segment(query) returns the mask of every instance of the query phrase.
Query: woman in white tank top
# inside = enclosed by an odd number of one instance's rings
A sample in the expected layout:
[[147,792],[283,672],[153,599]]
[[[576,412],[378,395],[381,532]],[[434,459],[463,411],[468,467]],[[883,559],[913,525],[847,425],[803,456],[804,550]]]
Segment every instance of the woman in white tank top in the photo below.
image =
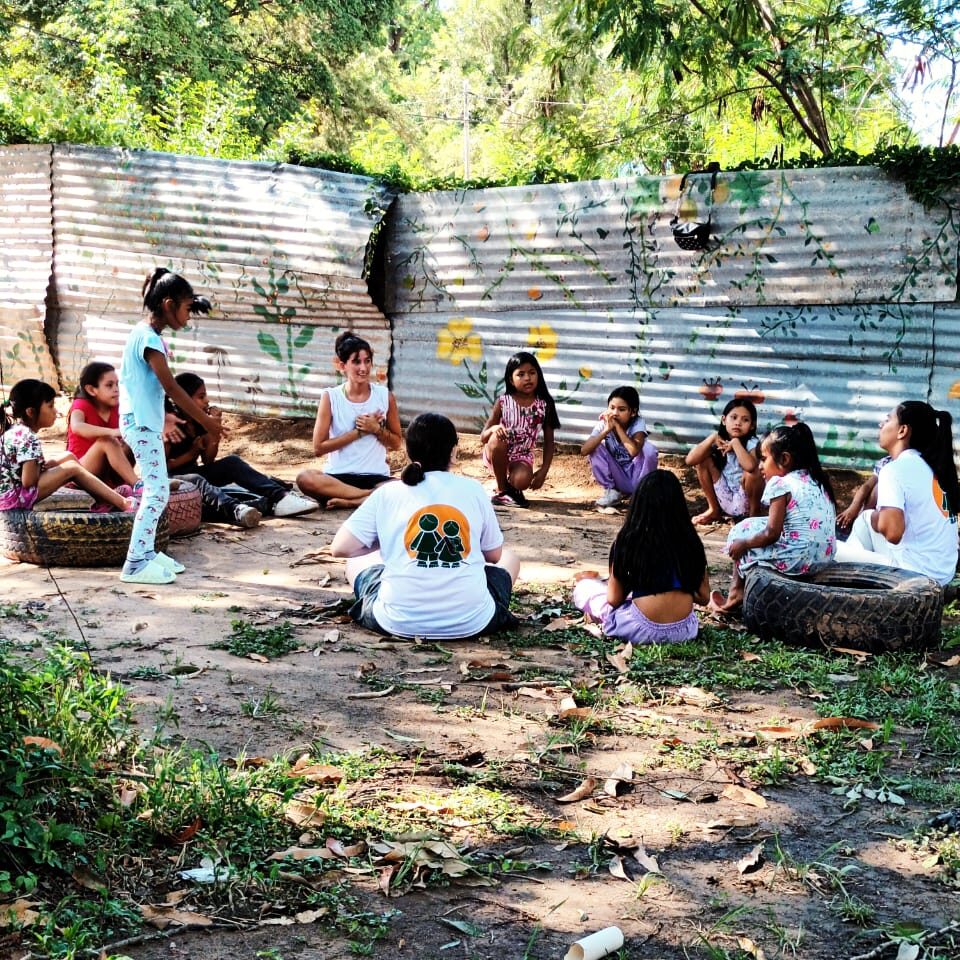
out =
[[297,476],[297,484],[302,492],[321,501],[328,509],[353,508],[362,503],[374,488],[391,479],[386,454],[401,447],[402,433],[395,399],[385,386],[369,382],[374,357],[368,341],[348,331],[339,335],[335,344],[335,365],[345,376],[345,383],[325,390],[319,402],[313,435],[314,455],[327,457],[324,470],[306,469]]

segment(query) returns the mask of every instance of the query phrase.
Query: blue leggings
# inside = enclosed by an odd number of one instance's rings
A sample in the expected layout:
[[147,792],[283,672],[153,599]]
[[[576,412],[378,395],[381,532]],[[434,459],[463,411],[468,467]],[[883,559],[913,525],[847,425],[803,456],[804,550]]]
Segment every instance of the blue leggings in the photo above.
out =
[[142,497],[135,517],[127,555],[127,563],[138,563],[152,558],[155,552],[155,539],[157,526],[169,499],[169,483],[162,437],[161,433],[144,427],[137,427],[130,417],[124,417],[121,429],[123,439],[133,452],[143,485]]

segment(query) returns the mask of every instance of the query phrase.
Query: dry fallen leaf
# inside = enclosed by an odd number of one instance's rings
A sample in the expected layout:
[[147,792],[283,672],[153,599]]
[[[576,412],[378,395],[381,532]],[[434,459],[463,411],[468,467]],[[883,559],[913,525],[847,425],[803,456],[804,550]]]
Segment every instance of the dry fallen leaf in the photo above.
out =
[[754,732],[758,741],[763,740],[790,740],[799,738],[803,735],[802,730],[788,726],[763,726],[755,728]]
[[605,781],[603,789],[606,794],[612,797],[616,797],[620,794],[627,792],[632,786],[633,776],[633,770],[630,764],[626,763],[621,763],[612,773],[609,778]]
[[315,783],[328,783],[337,784],[343,780],[344,774],[340,769],[332,765],[311,763],[308,755],[302,755],[287,772],[288,776],[302,778]]
[[335,859],[335,854],[326,847],[318,848],[308,848],[293,846],[283,851],[278,851],[270,855],[267,859],[271,861],[287,859],[288,858],[297,861],[312,859]]
[[740,651],[740,656],[742,660],[746,662],[750,662],[761,661],[762,657],[755,653],[748,651]]
[[722,791],[721,796],[734,801],[759,808],[763,808],[767,806],[767,802],[763,796],[747,788],[733,784],[729,784]]
[[828,717],[819,719],[810,725],[810,730],[831,729],[857,729],[876,730],[880,728],[877,723],[849,717]]
[[150,925],[162,930],[172,924],[177,924],[181,926],[208,926],[212,924],[211,918],[195,912],[178,910],[171,906],[163,906],[155,907],[148,904],[141,904],[140,910],[143,917]]
[[22,741],[25,746],[34,746],[42,749],[51,750],[62,755],[63,752],[61,747],[49,738],[37,736],[23,736]]
[[760,842],[736,863],[738,871],[742,875],[754,872],[762,866],[764,861],[764,843]]
[[15,924],[23,927],[32,925],[39,918],[40,914],[32,909],[37,903],[23,899],[19,899],[11,903],[0,905],[0,929]]
[[872,657],[870,652],[863,650],[835,646],[830,648],[831,652],[844,654],[862,660]]
[[313,803],[297,800],[290,800],[284,809],[284,814],[287,820],[300,827],[317,826],[321,825],[325,822],[326,814]]
[[643,843],[639,842],[633,853],[634,859],[650,873],[661,873],[657,859],[646,852]]
[[762,948],[749,938],[745,937],[738,937],[738,945],[740,949],[755,958],[755,960],[765,960],[765,954]]
[[357,700],[360,699],[373,699],[387,696],[393,693],[396,689],[395,685],[391,685],[384,689],[376,691],[369,691],[347,694],[347,699]]
[[556,803],[571,803],[580,801],[590,796],[598,785],[598,781],[594,777],[589,777],[584,780],[571,792],[563,796],[556,798]]
[[578,707],[573,697],[563,697],[560,701],[558,709],[558,716],[560,720],[575,718],[588,719],[593,717],[593,712],[591,708],[587,707]]
[[263,663],[270,663],[270,659],[260,654],[251,652],[247,656],[247,658],[254,662]]
[[719,698],[715,695],[698,687],[686,686],[677,689],[676,696],[682,701],[691,705],[704,706],[713,706],[719,702]]

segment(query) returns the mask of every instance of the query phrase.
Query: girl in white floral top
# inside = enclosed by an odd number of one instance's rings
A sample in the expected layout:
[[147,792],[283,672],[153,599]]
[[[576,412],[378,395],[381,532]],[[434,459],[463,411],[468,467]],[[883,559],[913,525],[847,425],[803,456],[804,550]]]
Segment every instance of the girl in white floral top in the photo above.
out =
[[102,509],[136,510],[135,501],[122,495],[98,479],[83,467],[72,453],[65,453],[57,457],[44,458],[40,440],[35,431],[53,425],[57,416],[54,404],[56,393],[50,385],[35,379],[25,379],[14,385],[10,392],[9,400],[14,420],[9,419],[4,408],[0,405],[0,510],[30,510],[36,503],[70,482],[85,490],[102,502]]
[[744,571],[757,564],[765,564],[783,573],[802,576],[815,564],[835,560],[836,524],[835,499],[829,479],[820,463],[813,435],[805,423],[778,426],[765,437],[761,445],[760,470],[766,482],[761,502],[769,506],[769,516],[748,518],[734,525],[728,536],[726,550],[734,562],[733,577],[729,594],[725,599],[719,591],[712,592],[710,606],[715,612],[728,613],[737,609],[743,599]]

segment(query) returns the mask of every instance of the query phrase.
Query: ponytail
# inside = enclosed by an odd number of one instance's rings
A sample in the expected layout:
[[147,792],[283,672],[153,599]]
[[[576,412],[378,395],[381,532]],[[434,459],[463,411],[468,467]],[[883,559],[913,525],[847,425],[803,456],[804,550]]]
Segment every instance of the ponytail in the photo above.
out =
[[960,514],[960,488],[953,449],[952,416],[947,410],[935,411],[937,422],[937,440],[928,462],[946,496],[951,514]]
[[422,482],[425,477],[425,473],[423,465],[417,461],[412,461],[402,470],[400,478],[403,483],[409,486],[415,486]]
[[814,437],[808,425],[801,421],[791,425],[782,424],[776,427],[767,435],[766,442],[775,462],[779,465],[783,465],[783,457],[785,453],[790,455],[792,468],[806,470],[810,476],[821,488],[833,504],[837,504],[830,480],[820,461]]
[[[166,268],[158,267],[145,279],[142,289],[144,308],[156,316],[160,315],[163,302],[167,299],[173,299],[174,301],[195,300],[193,289],[189,282],[178,274],[172,272]],[[197,308],[206,313],[209,309],[209,302],[204,300],[204,305]],[[191,304],[191,310],[195,309]]]
[[400,480],[407,485],[415,486],[422,482],[427,471],[444,471],[448,470],[452,454],[458,443],[456,428],[448,418],[440,414],[426,413],[416,417],[406,431],[406,450],[411,461],[403,471]]
[[13,423],[12,418],[8,417],[7,408],[9,404],[9,400],[0,400],[0,434],[4,434],[12,427]]

